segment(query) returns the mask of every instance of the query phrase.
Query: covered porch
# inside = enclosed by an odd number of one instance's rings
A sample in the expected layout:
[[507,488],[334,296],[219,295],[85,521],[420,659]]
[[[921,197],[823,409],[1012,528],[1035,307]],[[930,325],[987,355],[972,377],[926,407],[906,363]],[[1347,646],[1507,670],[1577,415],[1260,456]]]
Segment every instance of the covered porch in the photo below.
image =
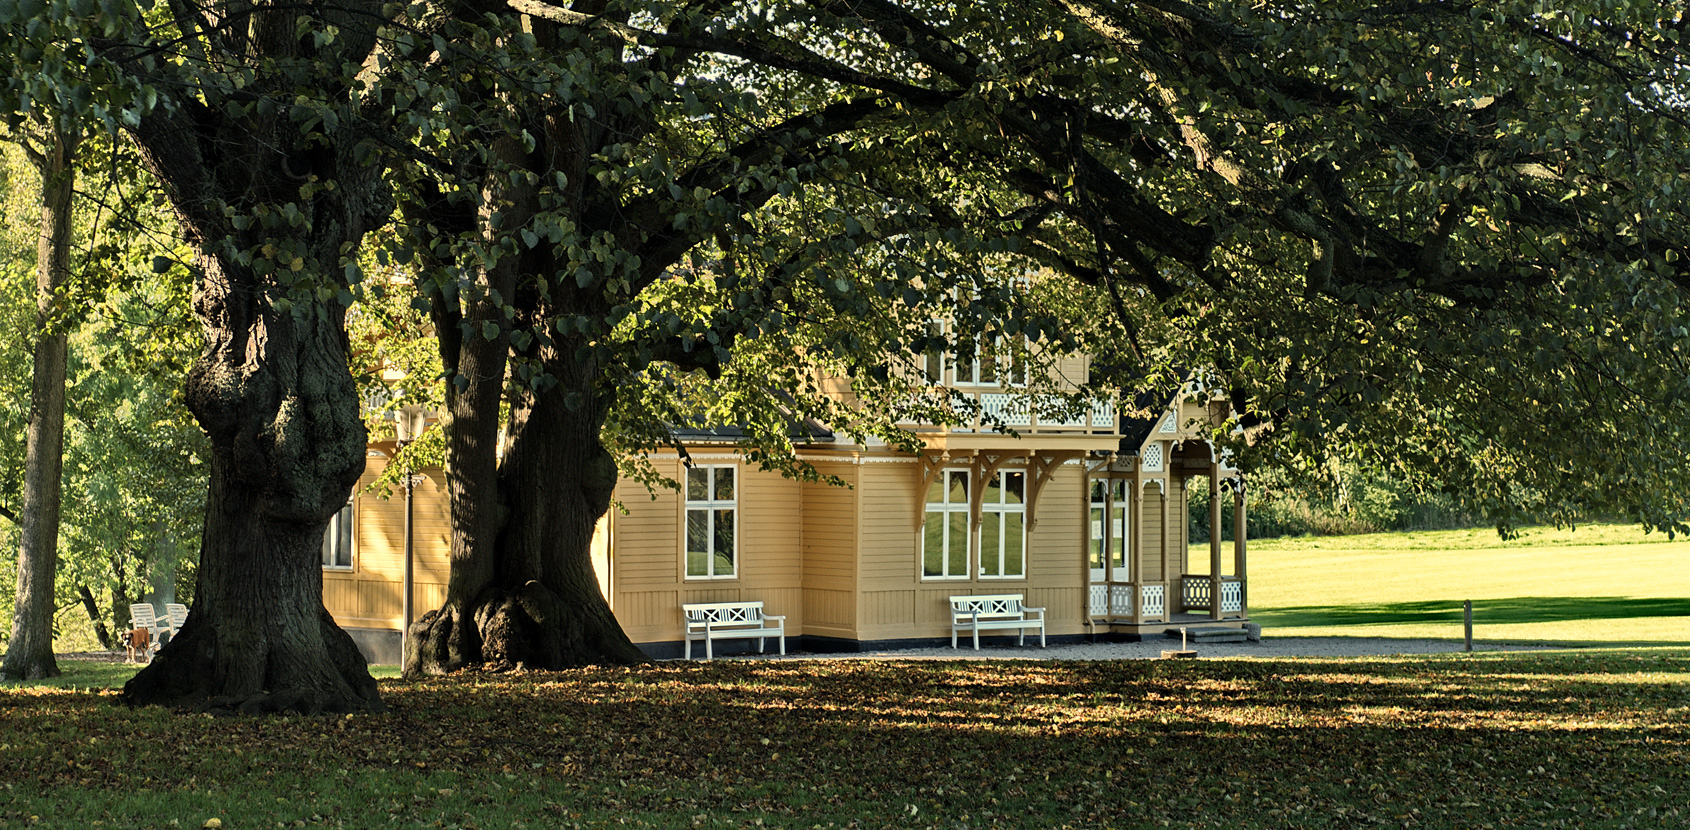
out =
[[[1172,627],[1242,628],[1248,620],[1247,519],[1244,485],[1240,471],[1227,466],[1211,443],[1175,434],[1161,440],[1150,436],[1137,454],[1097,459],[1087,465],[1089,498],[1087,539],[1088,621],[1094,632],[1138,636],[1158,636]],[[1202,545],[1190,542],[1191,498],[1194,486],[1207,492],[1208,541]],[[1231,503],[1230,539],[1223,539],[1223,504]]]

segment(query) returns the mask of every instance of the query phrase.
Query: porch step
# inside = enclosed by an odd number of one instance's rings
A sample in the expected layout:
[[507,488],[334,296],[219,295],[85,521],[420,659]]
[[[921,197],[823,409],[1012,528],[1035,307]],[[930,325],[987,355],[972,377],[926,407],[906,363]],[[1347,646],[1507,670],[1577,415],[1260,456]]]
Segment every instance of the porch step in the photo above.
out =
[[[1193,643],[1219,643],[1244,642],[1248,640],[1248,635],[1243,629],[1237,628],[1215,627],[1193,627],[1187,626],[1185,635],[1188,642]],[[1181,639],[1181,632],[1179,628],[1169,628],[1164,630],[1164,634],[1171,639]]]

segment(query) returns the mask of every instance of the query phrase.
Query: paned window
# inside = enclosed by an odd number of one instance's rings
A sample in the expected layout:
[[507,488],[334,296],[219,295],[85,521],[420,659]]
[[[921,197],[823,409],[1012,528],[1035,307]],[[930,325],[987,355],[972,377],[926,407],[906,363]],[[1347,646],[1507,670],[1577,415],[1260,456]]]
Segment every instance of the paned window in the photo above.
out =
[[322,568],[330,570],[351,570],[353,566],[353,504],[350,500],[346,505],[331,518],[325,532],[322,545]]
[[923,542],[923,577],[933,579],[968,579],[970,520],[970,474],[968,470],[947,469],[934,479],[927,495]]
[[979,485],[968,469],[946,469],[930,485],[926,498],[922,543],[922,578],[927,579],[968,579],[971,572],[983,579],[1024,578],[1026,573],[1026,473],[1022,471],[999,471],[986,480],[981,493],[982,521],[977,533],[971,527],[971,487]]
[[982,494],[982,522],[979,547],[979,573],[982,578],[1020,578],[1025,576],[1025,473],[1020,471],[1001,471],[993,474],[987,481]]
[[[1027,384],[1028,370],[1017,351],[1001,338],[989,344],[981,343],[977,338],[973,356],[967,361],[960,360],[955,352],[932,346],[924,353],[922,361],[923,376],[928,383],[936,385],[977,386],[1023,386]],[[939,338],[944,336],[949,326],[939,321],[935,321],[929,324],[929,337]],[[1024,345],[1026,339],[1018,337],[1014,341],[1016,345]]]
[[688,578],[731,578],[736,576],[736,527],[737,523],[736,470],[734,466],[697,466],[688,468],[686,478],[686,524],[685,543],[686,574]]

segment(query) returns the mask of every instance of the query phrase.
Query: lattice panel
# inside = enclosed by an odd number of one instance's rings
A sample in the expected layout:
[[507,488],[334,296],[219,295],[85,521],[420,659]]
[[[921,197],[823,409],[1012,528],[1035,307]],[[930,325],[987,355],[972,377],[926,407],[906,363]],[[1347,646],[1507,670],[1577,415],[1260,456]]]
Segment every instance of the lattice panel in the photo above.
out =
[[1148,618],[1162,618],[1165,614],[1165,588],[1161,585],[1141,585],[1140,598],[1144,616]]
[[1243,592],[1243,584],[1239,582],[1223,582],[1221,586],[1221,612],[1226,613],[1238,613],[1242,612]]
[[1160,427],[1159,432],[1163,434],[1173,434],[1177,432],[1177,416],[1171,412],[1164,419]]
[[1211,599],[1211,584],[1208,577],[1196,577],[1182,579],[1184,594],[1184,603],[1186,607],[1208,607]]
[[1163,447],[1159,442],[1150,444],[1144,451],[1143,458],[1143,468],[1147,471],[1160,471],[1163,465],[1164,455]]
[[999,419],[1005,426],[1030,426],[1032,422],[1030,406],[1026,396],[1001,393],[988,393],[980,395],[982,414]]
[[1098,428],[1115,426],[1116,418],[1116,411],[1112,401],[1104,400],[1092,400],[1090,408],[1091,427]]
[[1091,585],[1089,591],[1088,613],[1093,617],[1103,616],[1108,613],[1109,595],[1109,586],[1103,585]]
[[1122,617],[1129,617],[1133,614],[1132,593],[1132,586],[1112,586],[1110,593],[1111,599],[1111,614]]

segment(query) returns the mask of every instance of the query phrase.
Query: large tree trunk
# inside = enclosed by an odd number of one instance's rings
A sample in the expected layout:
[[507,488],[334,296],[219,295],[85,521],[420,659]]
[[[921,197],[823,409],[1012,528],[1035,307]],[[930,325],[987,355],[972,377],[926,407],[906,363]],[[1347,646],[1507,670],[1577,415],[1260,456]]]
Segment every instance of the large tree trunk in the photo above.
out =
[[[406,676],[440,673],[474,665],[488,669],[533,668],[555,669],[592,664],[629,664],[646,660],[618,625],[600,590],[590,557],[591,541],[598,520],[607,511],[617,478],[615,461],[598,440],[608,403],[597,387],[597,364],[571,361],[577,345],[564,340],[544,361],[558,383],[542,393],[525,393],[512,409],[508,447],[496,481],[503,518],[493,544],[464,539],[470,567],[455,567],[444,608],[425,615],[411,630],[414,644]],[[455,521],[454,552],[466,526]]]
[[[306,89],[322,96],[314,103],[336,117],[302,123],[288,113],[224,100],[224,88],[210,83],[151,112],[131,131],[145,163],[164,185],[186,237],[196,250],[194,309],[206,336],[205,348],[188,376],[184,397],[210,442],[209,487],[193,610],[186,625],[122,691],[125,702],[258,711],[349,711],[381,708],[377,687],[352,639],[337,626],[322,604],[321,543],[328,521],[343,505],[363,468],[367,443],[357,390],[348,370],[345,310],[337,291],[365,233],[387,219],[393,207],[381,179],[382,159],[362,145],[357,108],[341,72],[343,61],[356,66],[374,45],[375,4],[357,2],[230,6],[236,52],[219,53],[252,69],[241,96],[293,99]],[[336,24],[341,34],[329,44],[299,37],[305,14]]]
[[35,679],[59,676],[54,653],[52,624],[61,492],[67,339],[62,316],[62,290],[68,280],[75,149],[81,137],[50,130],[41,149],[31,154],[42,176],[42,207],[37,269],[37,338],[34,354],[31,407],[26,439],[25,486],[21,513],[18,583],[8,650],[0,669],[0,680]]
[[300,305],[278,311],[263,281],[211,257],[200,258],[206,273],[195,301],[210,343],[189,376],[186,400],[211,439],[210,485],[193,614],[155,660],[124,687],[125,702],[238,708],[244,711],[345,711],[381,708],[377,687],[354,643],[323,607],[320,551],[326,523],[342,506],[362,470],[366,440],[355,388],[347,370],[343,312],[335,303]]

